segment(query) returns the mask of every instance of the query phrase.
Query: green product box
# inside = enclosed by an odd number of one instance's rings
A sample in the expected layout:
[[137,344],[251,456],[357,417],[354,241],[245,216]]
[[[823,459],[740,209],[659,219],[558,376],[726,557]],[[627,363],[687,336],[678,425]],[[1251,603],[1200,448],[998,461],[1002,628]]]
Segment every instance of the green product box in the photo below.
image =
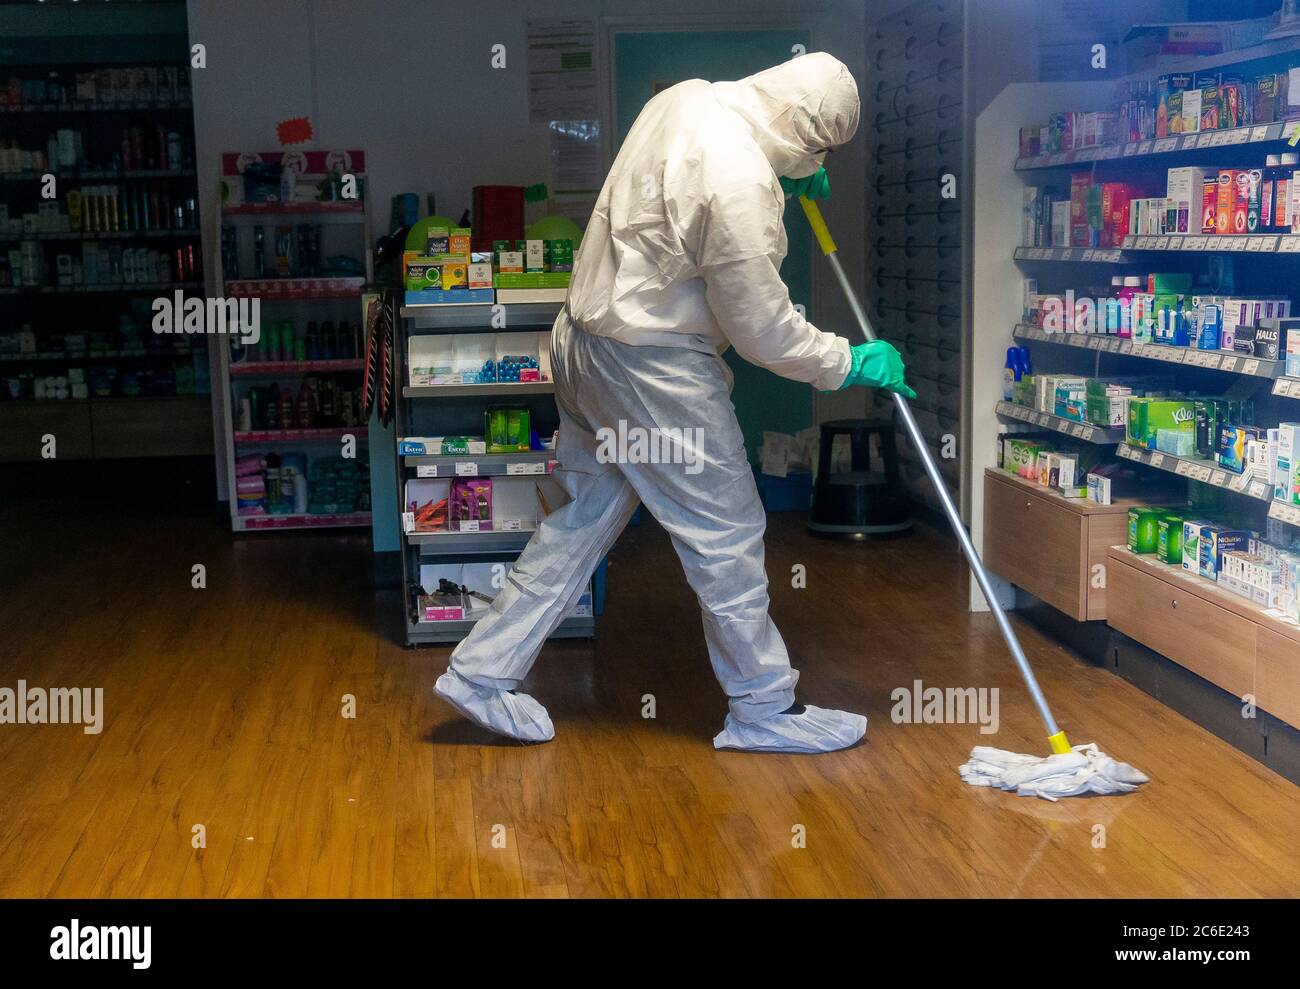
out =
[[1151,554],[1157,552],[1158,540],[1158,523],[1164,512],[1156,509],[1135,507],[1128,510],[1128,529],[1127,546],[1131,551],[1141,554]]
[[491,406],[485,412],[485,435],[488,453],[500,453],[529,451],[531,444],[531,415],[529,409],[516,406]]
[[1194,433],[1196,420],[1194,402],[1190,400],[1180,400],[1145,398],[1131,398],[1129,402],[1127,436],[1128,441],[1155,450],[1158,430],[1165,429]]
[[1157,553],[1158,559],[1165,563],[1173,565],[1181,565],[1183,557],[1184,518],[1176,514],[1170,513],[1160,517],[1158,521],[1158,536]]
[[[1156,296],[1158,301],[1160,296],[1171,296],[1175,297],[1188,294],[1192,285],[1192,278],[1190,274],[1184,273],[1153,273],[1148,276],[1150,290]],[[1157,305],[1157,312],[1161,306]]]
[[551,272],[571,272],[573,265],[573,243],[571,239],[555,239],[544,242],[547,250],[546,271]]

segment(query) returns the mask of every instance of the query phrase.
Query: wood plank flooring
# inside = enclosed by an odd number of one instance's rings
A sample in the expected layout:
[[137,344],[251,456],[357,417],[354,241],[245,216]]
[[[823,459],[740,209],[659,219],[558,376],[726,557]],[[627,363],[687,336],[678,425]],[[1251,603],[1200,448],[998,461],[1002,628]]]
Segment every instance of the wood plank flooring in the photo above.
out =
[[[1043,733],[989,617],[967,615],[964,571],[951,543],[924,529],[912,538],[862,546],[812,540],[796,515],[774,516],[767,544],[775,617],[802,674],[801,699],[869,715],[867,742],[851,751],[814,757],[720,753],[710,746],[726,708],[707,664],[696,608],[662,531],[652,524],[627,531],[612,557],[609,606],[597,641],[548,645],[526,688],[550,708],[557,740],[526,748],[485,735],[431,695],[449,650],[401,647],[395,595],[370,590],[368,540],[355,534],[231,538],[206,512],[163,505],[89,519],[29,501],[0,508],[0,686],[103,686],[106,712],[103,734],[86,736],[79,726],[0,726],[0,895],[191,897],[718,897],[1292,896],[1300,886],[1300,790],[1139,691],[1022,626],[1026,646],[1064,728],[1145,769],[1154,781],[1137,796],[1050,803],[965,787],[955,771],[974,744],[1044,752]],[[890,691],[918,680],[937,687],[1000,687],[1000,732],[982,736],[975,725],[892,724]],[[207,567],[207,589],[191,587],[192,565]],[[795,564],[807,566],[807,589],[790,587]],[[356,719],[341,717],[344,694],[356,697]],[[657,718],[641,717],[644,695],[655,696]],[[193,847],[196,824],[205,830],[205,847]]]

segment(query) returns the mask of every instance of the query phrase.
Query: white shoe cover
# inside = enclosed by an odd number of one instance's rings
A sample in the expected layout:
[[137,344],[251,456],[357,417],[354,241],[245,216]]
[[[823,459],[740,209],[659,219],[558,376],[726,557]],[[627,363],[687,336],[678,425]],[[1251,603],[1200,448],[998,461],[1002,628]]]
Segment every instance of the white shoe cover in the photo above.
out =
[[1072,752],[1043,757],[1014,753],[983,746],[973,747],[969,762],[959,768],[961,778],[970,785],[994,787],[1014,791],[1023,796],[1038,796],[1053,802],[1060,797],[1087,794],[1108,795],[1129,793],[1150,780],[1145,774],[1126,763],[1117,762],[1101,752],[1094,742],[1072,747]]
[[716,749],[727,748],[758,752],[803,753],[823,753],[847,748],[863,738],[867,727],[867,717],[860,715],[806,705],[801,714],[777,714],[752,724],[739,721],[729,713],[722,731],[712,740]]
[[450,667],[435,683],[434,691],[467,718],[489,731],[525,742],[542,742],[551,740],[554,736],[553,725],[545,708],[531,696],[478,685],[466,679]]

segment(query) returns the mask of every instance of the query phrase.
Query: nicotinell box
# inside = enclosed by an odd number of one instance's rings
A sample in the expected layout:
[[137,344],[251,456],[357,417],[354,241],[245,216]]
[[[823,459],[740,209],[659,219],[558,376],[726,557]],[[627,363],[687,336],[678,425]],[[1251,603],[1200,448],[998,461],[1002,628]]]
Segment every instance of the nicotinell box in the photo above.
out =
[[1183,570],[1194,574],[1199,573],[1199,560],[1202,531],[1210,526],[1210,522],[1203,520],[1184,520],[1183,525],[1182,552],[1181,566]]

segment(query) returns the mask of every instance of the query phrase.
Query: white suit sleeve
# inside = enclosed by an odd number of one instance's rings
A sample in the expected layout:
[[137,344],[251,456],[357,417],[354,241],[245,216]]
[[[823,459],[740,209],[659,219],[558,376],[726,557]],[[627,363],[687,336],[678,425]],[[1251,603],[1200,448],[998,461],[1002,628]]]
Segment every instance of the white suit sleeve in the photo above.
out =
[[743,358],[789,379],[810,383],[820,390],[831,391],[841,386],[851,367],[850,349],[847,340],[817,328],[801,316],[790,300],[788,291],[771,259],[765,255],[704,267],[700,272],[705,281],[707,301],[725,336]]

